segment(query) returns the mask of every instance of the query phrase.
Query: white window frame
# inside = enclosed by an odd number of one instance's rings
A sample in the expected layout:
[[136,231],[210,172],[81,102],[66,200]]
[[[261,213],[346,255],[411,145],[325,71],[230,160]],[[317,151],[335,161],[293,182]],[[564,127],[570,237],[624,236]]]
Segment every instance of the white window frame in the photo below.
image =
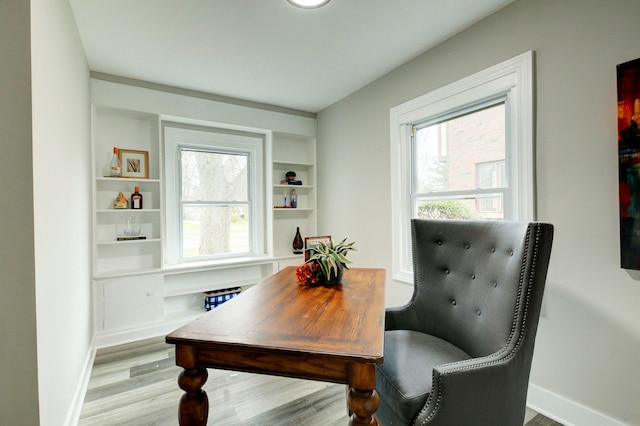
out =
[[[481,189],[503,188],[506,180],[506,165],[504,160],[497,161],[491,161],[479,163],[476,164],[477,178],[481,180],[481,169],[491,168],[495,174],[495,180],[491,182],[491,186],[485,187],[478,182],[477,187]],[[483,201],[487,201],[487,199],[478,198],[478,212],[483,213],[504,213],[503,199],[498,199],[491,197],[489,199],[492,205],[495,205],[495,208],[485,209],[482,207]]]
[[[220,128],[185,127],[179,124],[163,123],[164,140],[163,149],[164,159],[164,181],[165,240],[163,254],[163,265],[174,265],[205,261],[213,263],[224,263],[231,259],[260,257],[265,255],[265,205],[264,188],[259,185],[264,179],[264,149],[265,139],[263,135],[248,135]],[[230,254],[226,256],[199,256],[193,259],[184,258],[181,251],[180,200],[180,165],[179,150],[184,147],[197,149],[202,146],[219,148],[228,152],[249,153],[249,197],[251,201],[249,231],[251,242],[250,253],[242,254]]]
[[474,105],[481,105],[492,99],[502,97],[506,99],[506,125],[507,177],[510,189],[510,204],[503,207],[511,214],[504,219],[529,221],[535,218],[534,152],[533,141],[533,52],[529,51],[492,67],[392,108],[390,114],[391,179],[392,213],[392,275],[394,280],[409,283],[413,281],[410,223],[413,213],[411,202],[411,130],[414,125],[428,121],[436,122],[441,118],[472,109]]

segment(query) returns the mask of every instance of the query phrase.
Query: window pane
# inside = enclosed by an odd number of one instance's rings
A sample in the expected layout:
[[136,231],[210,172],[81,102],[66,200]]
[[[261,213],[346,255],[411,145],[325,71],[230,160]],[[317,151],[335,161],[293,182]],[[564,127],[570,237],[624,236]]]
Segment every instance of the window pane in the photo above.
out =
[[503,201],[503,194],[498,193],[496,194],[483,194],[478,197],[477,204],[477,210],[481,215],[485,219],[500,220],[504,220]]
[[215,152],[207,152],[181,149],[182,200],[187,201],[248,201],[248,194],[247,167],[248,163],[246,155]]
[[478,184],[478,188],[486,189],[489,188],[501,188],[506,186],[505,165],[505,161],[498,161],[500,162],[482,163],[476,164],[477,170]]
[[191,206],[183,208],[183,228],[182,257],[220,255],[230,253],[245,253],[250,251],[249,226],[249,210],[247,205],[238,205],[234,206]]
[[495,163],[489,164],[478,164],[478,188],[492,188],[497,187],[497,175],[496,171]]
[[[414,165],[415,170],[414,193],[472,190],[478,188],[477,185],[493,178],[486,176],[478,177],[477,172],[494,173],[478,169],[476,164],[492,162],[505,162],[505,105],[502,103],[497,105],[441,123],[421,128],[416,131]],[[502,180],[497,186],[493,184],[480,187],[491,188],[503,186]]]
[[502,206],[503,193],[491,193],[489,194],[474,194],[462,196],[442,197],[443,198],[431,197],[418,198],[416,203],[417,207],[416,217],[427,219],[456,219],[479,220],[487,219],[490,220],[504,220]]

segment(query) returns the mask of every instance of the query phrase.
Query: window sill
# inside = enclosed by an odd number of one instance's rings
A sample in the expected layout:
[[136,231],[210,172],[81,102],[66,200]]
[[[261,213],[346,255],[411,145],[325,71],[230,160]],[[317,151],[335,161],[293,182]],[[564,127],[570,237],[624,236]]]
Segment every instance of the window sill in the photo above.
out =
[[413,285],[413,272],[411,271],[398,271],[398,272],[394,274],[392,278],[393,278],[394,281],[401,282],[407,284]]
[[164,265],[161,269],[162,272],[168,275],[182,273],[186,271],[190,272],[202,270],[220,269],[231,268],[242,266],[260,265],[274,262],[277,258],[269,256],[260,256],[258,257],[247,257],[232,259],[224,259],[212,261],[186,262],[181,264],[169,265]]

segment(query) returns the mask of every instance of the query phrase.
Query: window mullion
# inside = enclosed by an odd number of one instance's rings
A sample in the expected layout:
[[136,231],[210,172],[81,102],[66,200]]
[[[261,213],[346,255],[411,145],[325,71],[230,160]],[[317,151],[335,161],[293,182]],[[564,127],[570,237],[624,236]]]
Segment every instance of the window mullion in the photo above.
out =
[[240,205],[246,205],[250,204],[250,201],[203,201],[199,200],[197,201],[193,201],[181,200],[180,203],[185,206],[218,206],[222,207]]
[[412,195],[417,198],[443,198],[461,196],[481,194],[485,194],[500,193],[506,194],[510,188],[504,187],[497,187],[495,188],[480,188],[469,190],[447,191],[436,192],[422,193],[418,193]]

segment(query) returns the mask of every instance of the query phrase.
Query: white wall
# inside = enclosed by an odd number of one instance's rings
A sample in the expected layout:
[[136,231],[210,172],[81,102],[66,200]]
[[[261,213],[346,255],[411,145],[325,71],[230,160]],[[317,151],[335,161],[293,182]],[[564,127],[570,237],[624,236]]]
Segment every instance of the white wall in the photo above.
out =
[[29,3],[22,0],[3,0],[0,4],[0,88],[0,198],[2,205],[0,212],[0,285],[2,292],[0,299],[0,424],[15,424],[18,418],[23,425],[37,425],[39,421],[38,403],[36,345],[36,324],[33,225],[33,207],[31,129],[31,82],[29,77],[30,69],[30,28]]
[[83,401],[79,387],[89,360],[92,334],[90,284],[91,188],[89,72],[77,29],[68,0],[31,0],[32,34],[33,178],[38,354],[38,376],[41,424],[58,426],[72,421],[74,408]]
[[189,91],[172,88],[174,92],[162,90],[163,86],[155,85],[148,87],[127,84],[127,79],[116,79],[123,82],[108,81],[96,78],[91,80],[91,97],[93,104],[101,106],[119,108],[135,111],[161,115],[163,120],[169,120],[174,119],[181,122],[209,125],[220,123],[225,126],[245,130],[255,129],[259,131],[266,129],[276,132],[290,133],[315,137],[316,127],[315,117],[310,117],[305,114],[299,115],[222,102],[217,100],[191,96]]
[[[389,129],[389,108],[532,49],[536,56],[537,167],[538,219],[555,224],[556,234],[532,372],[530,402],[569,424],[592,425],[615,424],[640,424],[638,368],[640,357],[640,275],[619,269],[617,167],[616,65],[640,57],[640,2],[634,0],[519,0],[318,114],[319,232],[356,240],[360,250],[354,255],[355,265],[391,268]],[[410,287],[396,282],[388,287],[388,305],[398,305],[408,297]]]

